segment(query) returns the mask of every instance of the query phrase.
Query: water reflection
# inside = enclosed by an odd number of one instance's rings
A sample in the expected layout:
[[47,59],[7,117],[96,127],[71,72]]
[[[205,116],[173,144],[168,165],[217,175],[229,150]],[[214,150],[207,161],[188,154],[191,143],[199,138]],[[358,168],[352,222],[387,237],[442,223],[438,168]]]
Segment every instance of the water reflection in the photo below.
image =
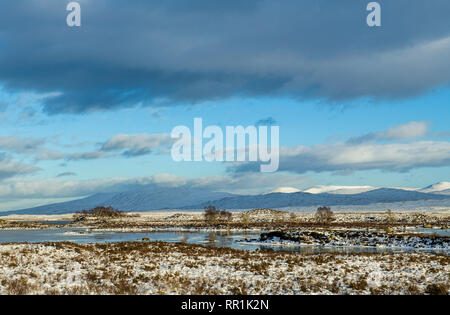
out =
[[180,239],[182,243],[187,243],[189,239],[189,237],[188,233],[182,233],[182,235]]
[[[105,243],[149,240],[153,241],[180,242],[192,244],[203,244],[208,246],[221,247],[228,247],[237,249],[254,250],[291,252],[308,253],[313,254],[327,252],[352,253],[372,253],[395,252],[401,251],[405,252],[422,251],[409,248],[398,249],[367,247],[329,247],[298,245],[281,246],[276,244],[272,245],[246,241],[246,240],[259,238],[260,232],[232,232],[228,231],[220,232],[172,232],[174,231],[160,232],[123,233],[117,232],[93,232],[84,228],[65,227],[63,228],[56,228],[33,230],[0,230],[0,243],[20,243],[55,242],[64,241],[78,243]],[[426,252],[438,252],[447,254],[449,249],[440,251],[428,250]]]

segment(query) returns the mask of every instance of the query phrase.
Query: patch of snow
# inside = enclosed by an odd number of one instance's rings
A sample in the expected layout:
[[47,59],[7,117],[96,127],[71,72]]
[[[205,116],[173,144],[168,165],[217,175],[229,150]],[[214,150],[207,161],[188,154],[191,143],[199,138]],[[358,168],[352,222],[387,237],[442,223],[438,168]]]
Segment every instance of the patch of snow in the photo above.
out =
[[278,193],[287,193],[285,194],[300,192],[300,190],[296,188],[292,187],[282,187],[275,189],[265,194]]

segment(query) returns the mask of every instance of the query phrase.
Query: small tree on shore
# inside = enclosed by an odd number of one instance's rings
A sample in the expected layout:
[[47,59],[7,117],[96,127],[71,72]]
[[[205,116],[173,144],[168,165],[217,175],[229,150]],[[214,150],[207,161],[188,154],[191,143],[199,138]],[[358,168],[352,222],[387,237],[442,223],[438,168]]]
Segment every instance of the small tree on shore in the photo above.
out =
[[247,211],[246,213],[242,213],[241,218],[242,222],[247,229],[249,225],[251,220],[250,219],[250,215]]
[[227,220],[231,220],[232,218],[232,213],[228,211],[224,210],[221,210],[220,213],[220,217],[223,219]]
[[325,207],[320,207],[317,209],[315,217],[317,222],[324,223],[329,223],[334,220],[334,215],[330,208],[323,206]]
[[232,213],[228,211],[224,210],[218,211],[215,206],[210,205],[204,208],[204,216],[206,221],[211,224],[215,224],[220,220],[228,220],[228,221],[232,219]]
[[77,213],[78,216],[83,216],[102,217],[120,217],[125,216],[127,215],[123,212],[118,210],[110,206],[106,207],[102,206],[99,206],[89,210],[81,210],[83,211]]
[[386,212],[387,220],[388,223],[392,224],[396,222],[397,221],[396,217],[392,211],[393,210],[388,209]]
[[204,216],[206,221],[211,224],[215,224],[217,219],[218,212],[215,206],[209,205],[204,208]]

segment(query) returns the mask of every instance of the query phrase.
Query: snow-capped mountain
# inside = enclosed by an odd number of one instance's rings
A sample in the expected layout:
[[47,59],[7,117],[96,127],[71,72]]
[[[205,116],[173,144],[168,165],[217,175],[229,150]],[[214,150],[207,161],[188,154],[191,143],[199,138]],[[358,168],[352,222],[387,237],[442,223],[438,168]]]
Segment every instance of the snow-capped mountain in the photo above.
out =
[[446,194],[450,194],[450,182],[441,182],[431,185],[419,190],[420,192],[429,193]]
[[[356,194],[378,189],[380,189],[383,187],[365,186],[336,186],[332,185],[328,186],[319,185],[303,190],[303,192],[315,194],[327,193],[332,194]],[[443,194],[450,195],[450,182],[441,182],[428,186],[424,188],[399,187],[388,187],[391,189],[401,190],[408,191],[415,191],[423,193]]]
[[202,209],[206,206],[213,205],[221,209],[242,209],[265,208],[304,207],[327,206],[353,206],[405,202],[416,202],[422,205],[437,201],[450,207],[450,191],[447,187],[448,183],[443,182],[421,189],[410,189],[378,188],[367,186],[319,186],[314,189],[309,189],[302,191],[289,187],[279,188],[269,193],[257,195],[237,195],[224,192],[217,192],[202,188],[184,187],[177,187],[153,188],[122,192],[97,194],[82,199],[21,210],[0,213],[0,215],[17,214],[56,214],[71,213],[100,206],[110,206],[123,211],[132,211],[136,212],[167,209],[183,209],[187,210]]
[[384,188],[380,188],[361,193],[351,194],[339,194],[321,193],[313,194],[304,192],[290,193],[278,193],[250,196],[241,196],[229,197],[214,201],[210,203],[206,203],[185,207],[183,209],[201,209],[210,204],[222,209],[236,209],[269,208],[299,207],[314,206],[330,206],[353,205],[368,205],[378,203],[390,203],[410,201],[435,200],[450,200],[450,196],[411,191],[399,189]]
[[368,186],[316,186],[302,191],[304,192],[314,194],[326,193],[335,194],[356,194],[366,192],[372,190],[377,189],[376,187]]

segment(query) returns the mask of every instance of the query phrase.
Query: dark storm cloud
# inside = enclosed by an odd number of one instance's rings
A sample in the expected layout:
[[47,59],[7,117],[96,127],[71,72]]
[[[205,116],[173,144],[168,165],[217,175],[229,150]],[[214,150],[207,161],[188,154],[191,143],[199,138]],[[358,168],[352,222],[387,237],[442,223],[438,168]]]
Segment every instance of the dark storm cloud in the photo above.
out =
[[170,145],[174,144],[174,139],[171,138],[169,134],[138,134],[132,135],[124,134],[120,134],[114,136],[104,143],[101,148],[101,152],[122,152],[121,154],[126,157],[133,157],[151,154],[156,150],[162,152],[169,150]]
[[160,0],[148,1],[138,0],[120,1],[116,0],[80,1],[82,9],[82,28],[70,28],[65,24],[67,0],[5,0],[0,2],[0,83],[11,91],[31,90],[42,93],[54,92],[59,93],[44,100],[44,111],[50,114],[69,112],[79,113],[140,105],[169,104],[223,99],[232,96],[290,96],[296,98],[324,98],[330,100],[338,100],[362,97],[389,98],[410,97],[436,86],[447,85],[450,81],[450,22],[448,15],[450,4],[449,0],[415,0],[379,1],[382,6],[382,28],[370,28],[365,25],[367,0],[332,1],[320,0],[296,1],[254,0]]

